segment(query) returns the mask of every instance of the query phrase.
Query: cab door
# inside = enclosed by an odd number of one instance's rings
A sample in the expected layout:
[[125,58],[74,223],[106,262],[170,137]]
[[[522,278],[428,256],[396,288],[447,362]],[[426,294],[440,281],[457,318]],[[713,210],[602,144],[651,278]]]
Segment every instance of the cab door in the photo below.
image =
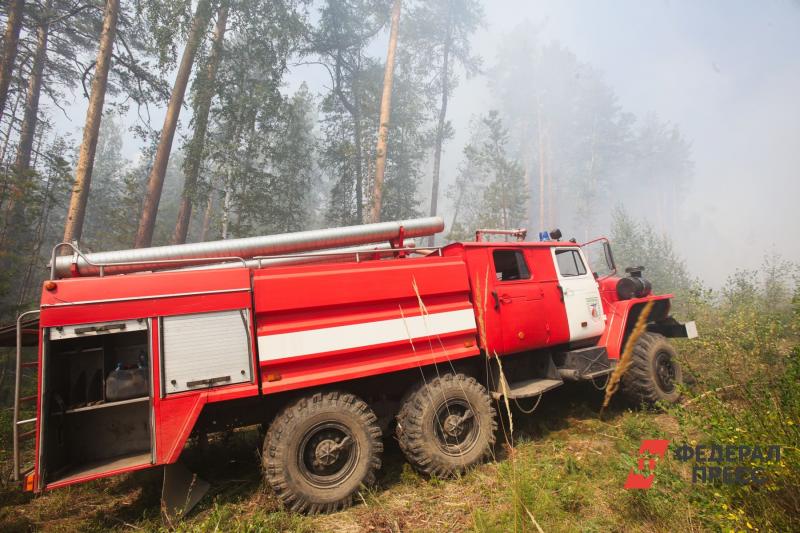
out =
[[558,246],[552,248],[552,253],[555,264],[557,275],[561,289],[569,327],[570,341],[575,341],[601,336],[604,328],[603,311],[598,286],[594,277],[587,267],[586,261],[578,247],[562,247]]
[[546,323],[543,313],[543,291],[540,283],[532,272],[523,249],[504,249],[492,249],[492,261],[494,268],[495,277],[490,305],[494,305],[495,310],[500,314],[501,344],[503,353],[513,353],[545,346],[547,338]]

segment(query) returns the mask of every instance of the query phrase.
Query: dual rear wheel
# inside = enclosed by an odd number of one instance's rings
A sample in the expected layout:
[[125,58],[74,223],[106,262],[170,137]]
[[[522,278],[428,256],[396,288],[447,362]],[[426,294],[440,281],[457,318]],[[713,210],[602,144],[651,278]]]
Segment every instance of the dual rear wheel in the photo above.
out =
[[497,428],[496,413],[486,389],[473,378],[462,374],[447,374],[422,383],[408,394],[397,417],[396,436],[401,449],[412,466],[424,474],[439,477],[453,477],[485,459],[491,453]]
[[[382,433],[375,415],[365,402],[352,394],[334,391],[301,398],[284,408],[276,417],[266,434],[262,459],[266,480],[285,507],[294,511],[312,513],[331,512],[350,506],[361,489],[372,484],[381,465]],[[420,472],[437,477],[451,477],[480,462],[490,454],[495,441],[496,414],[486,389],[473,378],[460,374],[446,374],[421,384],[406,395],[397,418],[396,435],[401,449],[411,464]]]
[[360,489],[373,483],[381,464],[381,454],[383,450],[382,433],[374,413],[364,401],[351,394],[333,391],[302,398],[289,405],[281,411],[270,426],[265,437],[262,460],[266,479],[284,506],[294,511],[312,513],[332,512],[349,506]]

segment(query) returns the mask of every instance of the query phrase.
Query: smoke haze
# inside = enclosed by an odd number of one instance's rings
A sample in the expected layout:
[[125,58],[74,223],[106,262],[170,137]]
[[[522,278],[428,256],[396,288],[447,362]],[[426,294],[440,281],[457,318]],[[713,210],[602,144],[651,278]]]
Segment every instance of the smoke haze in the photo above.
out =
[[[692,177],[678,199],[676,224],[660,227],[652,217],[642,216],[648,208],[618,199],[619,203],[636,216],[669,233],[692,274],[717,287],[737,268],[757,268],[765,255],[776,253],[789,260],[800,261],[800,217],[797,206],[800,195],[800,55],[800,3],[787,1],[756,2],[736,1],[651,1],[504,0],[484,3],[486,24],[472,39],[474,50],[483,60],[484,74],[461,80],[450,101],[448,115],[456,134],[444,146],[441,193],[455,182],[463,148],[469,140],[471,120],[498,104],[487,76],[497,62],[502,41],[522,25],[537,29],[539,44],[556,42],[598,71],[617,96],[621,110],[634,114],[639,121],[650,115],[678,127],[684,139],[691,144]],[[313,92],[321,92],[330,84],[326,72],[313,66],[294,66],[289,74],[286,91],[293,91],[304,81]],[[78,133],[86,102],[78,101],[67,111],[70,118],[58,117],[60,129]],[[421,211],[426,212],[430,196],[428,178],[420,186]],[[142,145],[130,137],[123,148],[126,156],[133,159]],[[385,52],[385,34],[369,47],[377,58]],[[443,197],[444,216],[449,225],[453,206]],[[163,110],[151,110],[152,125],[161,123]],[[557,225],[571,229],[569,221],[558,220]],[[616,205],[598,206],[607,213]],[[130,111],[127,120],[135,122],[135,111]],[[185,131],[189,118],[181,121]]]
[[[691,145],[695,169],[680,205],[678,226],[669,231],[691,272],[713,285],[719,285],[735,268],[757,268],[765,254],[777,253],[787,259],[800,262],[800,216],[797,205],[800,194],[800,60],[800,6],[791,2],[665,1],[643,2],[618,0],[601,2],[561,1],[496,1],[486,4],[487,26],[475,39],[475,47],[489,67],[496,59],[496,50],[503,37],[526,19],[541,28],[541,41],[557,41],[603,73],[623,109],[642,117],[651,112],[678,126]],[[460,157],[459,148],[465,141],[471,109],[480,109],[491,97],[486,78],[476,77],[462,84],[453,97],[452,116],[458,136],[448,145],[444,179],[452,177]]]

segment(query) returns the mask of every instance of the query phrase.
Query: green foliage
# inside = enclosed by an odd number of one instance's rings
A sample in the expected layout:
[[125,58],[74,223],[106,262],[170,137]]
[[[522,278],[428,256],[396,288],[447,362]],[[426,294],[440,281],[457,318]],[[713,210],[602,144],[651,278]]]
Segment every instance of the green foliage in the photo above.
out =
[[507,154],[509,135],[497,111],[492,111],[475,123],[472,139],[464,150],[464,158],[457,182],[450,192],[450,196],[455,199],[457,219],[454,220],[449,238],[455,240],[464,240],[478,228],[514,229],[521,226],[526,216],[527,195],[522,167],[520,163]]
[[211,110],[206,149],[208,173],[217,179],[207,179],[204,188],[207,193],[215,189],[229,198],[221,206],[220,222],[224,221],[226,237],[231,237],[283,231],[303,228],[312,214],[308,198],[313,179],[314,140],[313,135],[313,100],[305,88],[288,100],[280,91],[289,58],[298,50],[301,37],[306,30],[302,1],[255,0],[233,3],[229,22],[230,29],[217,78],[217,97]]
[[684,367],[697,379],[696,392],[688,405],[671,410],[687,431],[685,438],[708,444],[762,446],[779,445],[782,449],[781,460],[752,465],[763,467],[768,480],[764,486],[728,485],[697,486],[704,506],[704,520],[724,528],[787,531],[800,527],[797,513],[800,503],[796,490],[800,483],[800,351],[797,334],[797,303],[792,301],[790,288],[775,289],[776,281],[768,265],[781,265],[780,272],[792,269],[790,264],[768,257],[760,276],[755,272],[741,272],[731,277],[721,291],[721,296],[698,313],[698,322],[708,328],[708,334],[685,346]]
[[611,232],[611,240],[615,263],[620,274],[624,276],[624,269],[628,267],[645,266],[644,277],[651,281],[655,292],[670,293],[678,293],[679,301],[696,286],[688,271],[684,261],[677,253],[671,240],[667,235],[657,232],[648,222],[637,222],[621,207],[617,207],[613,213]]
[[52,142],[42,147],[44,155],[34,168],[27,171],[21,175],[12,171],[4,176],[2,202],[2,229],[0,233],[0,322],[6,323],[13,320],[19,310],[27,307],[39,297],[34,290],[43,274],[47,260],[41,253],[48,243],[54,240],[54,233],[60,232],[61,215],[69,185],[71,168],[71,149],[64,137],[56,136]]

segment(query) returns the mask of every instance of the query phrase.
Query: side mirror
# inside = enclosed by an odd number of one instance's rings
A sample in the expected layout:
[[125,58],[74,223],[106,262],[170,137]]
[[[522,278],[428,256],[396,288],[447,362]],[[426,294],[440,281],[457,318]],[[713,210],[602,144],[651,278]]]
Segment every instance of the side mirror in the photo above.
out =
[[609,241],[603,241],[603,248],[606,262],[608,267],[611,272],[616,271],[616,268],[611,248]]

